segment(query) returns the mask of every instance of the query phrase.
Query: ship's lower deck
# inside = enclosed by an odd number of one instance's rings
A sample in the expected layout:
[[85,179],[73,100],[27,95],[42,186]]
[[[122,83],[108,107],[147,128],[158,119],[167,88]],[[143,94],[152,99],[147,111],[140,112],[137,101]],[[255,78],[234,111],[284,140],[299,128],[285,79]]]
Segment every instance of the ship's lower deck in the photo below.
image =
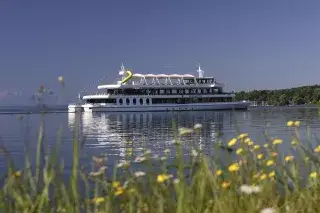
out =
[[68,105],[68,112],[134,112],[167,111],[188,111],[211,110],[230,110],[234,109],[236,110],[240,109],[245,110],[247,109],[250,103],[248,102],[212,102],[210,103],[201,103],[179,104],[162,104],[142,105],[138,105],[134,106],[130,105],[129,106],[123,105],[124,106],[114,105],[89,104],[79,105]]

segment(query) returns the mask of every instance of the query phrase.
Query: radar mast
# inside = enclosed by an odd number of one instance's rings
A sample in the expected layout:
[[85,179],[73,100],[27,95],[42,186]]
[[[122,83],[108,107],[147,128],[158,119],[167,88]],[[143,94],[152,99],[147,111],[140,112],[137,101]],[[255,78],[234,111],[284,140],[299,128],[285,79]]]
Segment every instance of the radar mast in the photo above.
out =
[[125,68],[122,62],[121,67],[119,71],[119,75],[124,75],[125,73]]
[[199,78],[203,78],[204,71],[202,69],[201,71],[200,62],[198,65],[198,70],[197,71],[199,74]]

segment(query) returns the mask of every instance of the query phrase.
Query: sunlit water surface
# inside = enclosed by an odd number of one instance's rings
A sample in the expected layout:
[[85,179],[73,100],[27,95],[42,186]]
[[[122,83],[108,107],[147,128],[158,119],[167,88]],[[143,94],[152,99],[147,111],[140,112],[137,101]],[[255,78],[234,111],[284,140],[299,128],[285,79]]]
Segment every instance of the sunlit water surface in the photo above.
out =
[[[72,152],[73,134],[79,130],[80,144],[84,142],[81,151],[81,165],[90,167],[92,156],[108,156],[107,165],[111,166],[122,160],[134,159],[147,149],[151,150],[152,154],[162,156],[165,149],[171,149],[170,157],[174,156],[174,137],[173,120],[176,124],[177,128],[184,127],[192,128],[195,124],[199,123],[203,126],[200,133],[181,138],[184,149],[195,148],[210,156],[215,156],[214,145],[218,138],[225,143],[237,135],[238,131],[249,133],[250,137],[258,144],[265,143],[264,131],[267,131],[269,135],[283,139],[284,143],[279,147],[282,152],[289,152],[291,145],[292,128],[286,127],[286,121],[291,120],[301,120],[300,134],[302,141],[307,141],[306,123],[310,128],[310,139],[313,145],[317,144],[316,137],[320,129],[317,109],[301,108],[271,108],[267,109],[252,109],[248,111],[215,111],[187,112],[117,113],[85,113],[81,114],[55,113],[45,115],[44,153],[51,150],[59,137],[61,141],[59,153],[67,172],[71,170],[72,160]],[[27,146],[33,163],[36,155],[37,136],[42,115],[36,114],[22,115],[22,120],[17,115],[3,114],[0,117],[0,144],[7,149],[11,157],[15,160],[16,166],[20,168],[24,166],[24,153]],[[3,152],[0,156],[0,173],[5,175],[7,168],[7,161]],[[234,157],[235,153],[222,153],[221,157]],[[57,136],[61,126],[62,131],[60,137]],[[186,154],[191,154],[189,150]]]

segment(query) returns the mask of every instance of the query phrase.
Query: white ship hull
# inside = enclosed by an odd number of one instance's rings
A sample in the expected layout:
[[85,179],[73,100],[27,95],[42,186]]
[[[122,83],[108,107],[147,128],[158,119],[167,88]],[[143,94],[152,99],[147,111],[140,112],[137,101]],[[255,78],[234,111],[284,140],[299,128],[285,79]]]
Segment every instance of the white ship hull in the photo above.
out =
[[215,103],[206,103],[184,104],[155,104],[147,106],[120,106],[104,105],[106,106],[100,105],[92,105],[88,104],[82,105],[68,105],[68,112],[140,112],[163,111],[189,111],[212,110],[240,110],[238,109],[246,110],[250,104],[249,102],[217,102]]
[[245,101],[241,102],[232,101],[235,96],[235,92],[229,93],[223,91],[224,84],[218,82],[212,77],[204,77],[200,65],[197,71],[200,74],[198,78],[189,74],[145,74],[133,73],[129,70],[125,70],[123,64],[119,73],[122,76],[121,81],[117,81],[117,84],[98,85],[98,89],[102,91],[95,94],[89,94],[82,97],[79,94],[79,99],[84,105],[68,105],[68,112],[141,112],[164,111],[186,111],[209,110],[219,110],[246,109],[251,104]]

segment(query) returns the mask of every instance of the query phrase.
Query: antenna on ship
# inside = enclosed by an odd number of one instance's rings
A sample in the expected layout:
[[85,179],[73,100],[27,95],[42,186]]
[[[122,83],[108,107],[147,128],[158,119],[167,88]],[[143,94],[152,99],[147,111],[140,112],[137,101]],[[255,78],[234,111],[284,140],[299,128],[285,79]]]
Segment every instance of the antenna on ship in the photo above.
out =
[[197,71],[199,74],[199,78],[203,78],[204,71],[202,69],[201,71],[200,62],[198,65],[198,70]]
[[78,102],[76,103],[80,104],[81,102],[81,95],[82,94],[78,93]]
[[121,63],[121,67],[119,73],[119,75],[124,75],[125,71],[125,67],[124,67],[123,63]]

